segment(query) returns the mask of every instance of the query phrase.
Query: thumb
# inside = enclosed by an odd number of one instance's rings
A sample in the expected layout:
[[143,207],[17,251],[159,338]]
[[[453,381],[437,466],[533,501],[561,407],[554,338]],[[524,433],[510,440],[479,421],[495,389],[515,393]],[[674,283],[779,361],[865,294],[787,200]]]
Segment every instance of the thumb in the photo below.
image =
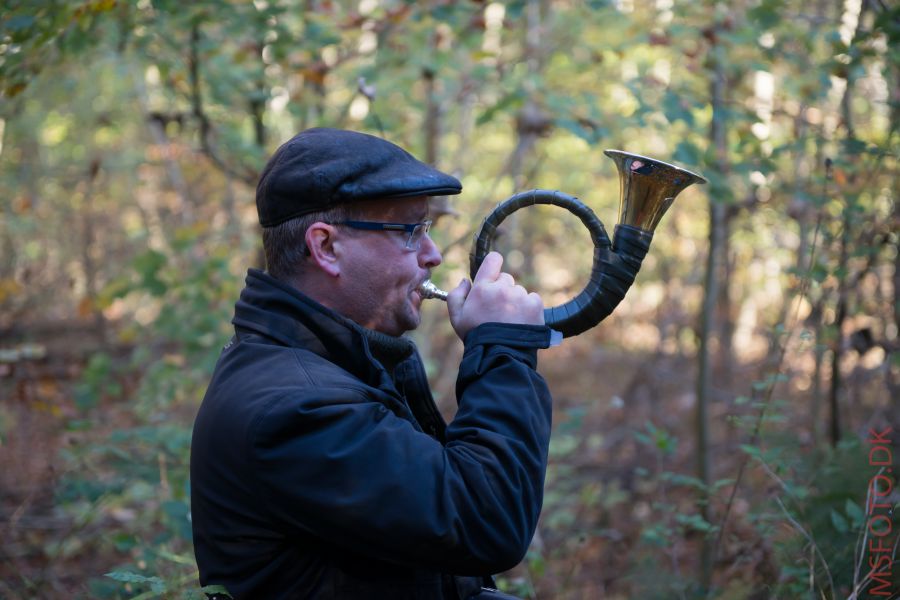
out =
[[461,313],[464,304],[467,296],[471,289],[471,284],[468,279],[463,278],[457,287],[448,293],[447,300],[447,305],[451,320]]
[[474,277],[474,284],[492,282],[496,280],[500,274],[503,262],[503,257],[497,251],[490,251],[485,257],[482,263]]

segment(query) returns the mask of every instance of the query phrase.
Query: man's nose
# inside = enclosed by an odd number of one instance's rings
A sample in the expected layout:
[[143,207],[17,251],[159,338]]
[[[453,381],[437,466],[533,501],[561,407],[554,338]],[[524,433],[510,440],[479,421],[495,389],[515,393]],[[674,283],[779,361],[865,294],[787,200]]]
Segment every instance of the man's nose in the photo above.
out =
[[422,238],[418,256],[419,260],[419,265],[423,268],[430,269],[439,266],[442,262],[442,256],[440,251],[435,243],[427,233]]

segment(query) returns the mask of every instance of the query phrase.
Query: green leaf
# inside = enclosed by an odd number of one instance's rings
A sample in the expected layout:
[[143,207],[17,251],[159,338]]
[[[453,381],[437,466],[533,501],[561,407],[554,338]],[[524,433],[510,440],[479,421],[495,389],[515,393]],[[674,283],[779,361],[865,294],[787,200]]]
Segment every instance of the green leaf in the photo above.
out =
[[857,504],[849,499],[845,503],[845,512],[850,519],[853,527],[856,528],[862,527],[866,519],[865,511]]
[[128,571],[115,571],[105,574],[105,576],[124,583],[129,583],[150,584],[152,592],[160,594],[166,591],[166,586],[162,579],[155,576],[149,577]]
[[670,89],[667,89],[663,101],[663,109],[667,119],[670,123],[674,123],[678,121],[683,121],[689,126],[693,126],[694,122],[693,115],[691,111],[685,107],[681,97]]
[[31,27],[35,21],[35,17],[31,15],[17,15],[10,18],[2,23],[2,29],[12,32],[17,32]]
[[601,137],[596,129],[584,126],[578,119],[570,118],[560,118],[555,121],[556,125],[572,133],[590,144],[597,143]]
[[695,166],[700,164],[702,160],[702,152],[696,145],[691,142],[686,140],[683,140],[676,146],[673,158],[675,162],[686,165]]
[[323,47],[333,44],[341,43],[341,36],[334,30],[334,26],[327,16],[321,16],[308,13],[305,15],[306,23],[304,34],[305,41],[314,42],[316,46]]
[[760,458],[762,457],[762,452],[759,448],[745,444],[740,445],[741,450],[751,457]]
[[518,108],[522,104],[524,97],[520,92],[516,91],[505,96],[479,116],[476,123],[478,126],[483,125],[493,120],[497,113],[507,109]]
[[190,511],[189,507],[185,502],[174,500],[166,500],[162,505],[163,512],[170,518],[176,521],[186,519]]
[[641,531],[641,540],[650,545],[661,547],[671,545],[671,537],[673,533],[672,529],[661,524],[656,524],[658,525],[651,526]]
[[756,27],[763,30],[772,28],[778,25],[782,18],[782,2],[779,0],[766,0],[756,7],[747,12],[751,21],[753,21]]
[[506,3],[506,18],[511,22],[516,21],[522,17],[524,10],[526,4],[524,0],[511,0]]
[[158,276],[159,272],[166,264],[168,259],[165,255],[154,250],[148,250],[148,251],[136,257],[133,262],[133,266],[135,270],[141,277],[141,285],[149,291],[152,295],[160,296],[166,292],[167,286]]
[[846,519],[839,513],[835,510],[832,510],[830,514],[831,521],[835,528],[839,533],[845,533],[849,531],[849,525]]
[[856,139],[847,139],[843,141],[844,149],[846,153],[852,155],[859,154],[863,153],[866,149],[867,145],[864,141]]
[[76,408],[82,413],[96,406],[98,401],[98,395],[94,387],[85,383],[80,383],[75,386],[73,393]]
[[675,516],[675,521],[682,525],[687,529],[692,529],[698,531],[707,533],[713,531],[716,527],[698,515],[687,515],[679,514]]
[[567,456],[577,449],[579,445],[579,437],[569,434],[555,437],[551,439],[549,451],[550,456],[557,458]]
[[205,586],[200,590],[205,594],[211,595],[216,594],[224,595],[230,598],[232,598],[231,594],[227,590],[225,586],[219,585],[208,585],[210,586]]
[[661,479],[671,482],[674,485],[680,485],[694,488],[698,490],[706,490],[707,486],[698,478],[677,473],[667,472],[661,473]]

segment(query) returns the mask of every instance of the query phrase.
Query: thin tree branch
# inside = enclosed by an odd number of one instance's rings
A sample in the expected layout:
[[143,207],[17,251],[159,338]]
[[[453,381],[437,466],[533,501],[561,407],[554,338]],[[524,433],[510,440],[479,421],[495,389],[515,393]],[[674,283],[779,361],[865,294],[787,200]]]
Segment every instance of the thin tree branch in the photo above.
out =
[[192,112],[199,125],[199,138],[201,150],[220,171],[251,186],[255,185],[257,177],[256,170],[244,167],[235,168],[228,164],[218,155],[213,146],[211,140],[213,128],[209,119],[204,110],[201,85],[199,52],[200,32],[200,22],[195,20],[192,24],[188,59],[188,64],[190,87],[190,96]]
[[833,594],[835,589],[831,573],[827,563],[825,559],[814,540],[811,534],[807,532],[797,520],[791,515],[782,502],[780,498],[776,495],[775,501],[779,506],[787,519],[795,529],[797,529],[811,545],[819,559],[824,569],[828,579],[829,587]]
[[[725,509],[719,528],[718,534],[712,549],[712,556],[714,561],[721,545],[735,497],[742,481],[746,467],[750,459],[748,454],[742,461],[728,500]],[[807,295],[815,262],[819,233],[821,226],[821,212],[820,212],[813,235],[813,240],[810,251],[809,266],[798,291],[796,308],[793,321],[798,324],[801,304],[800,299]],[[758,443],[764,418],[771,403],[774,390],[778,382],[777,375],[767,386],[765,398],[754,426],[749,443],[753,447]],[[788,345],[793,335],[793,327],[783,342],[778,355],[776,375],[781,374]],[[826,164],[826,185],[831,175],[830,160]],[[823,196],[827,192],[823,189]]]

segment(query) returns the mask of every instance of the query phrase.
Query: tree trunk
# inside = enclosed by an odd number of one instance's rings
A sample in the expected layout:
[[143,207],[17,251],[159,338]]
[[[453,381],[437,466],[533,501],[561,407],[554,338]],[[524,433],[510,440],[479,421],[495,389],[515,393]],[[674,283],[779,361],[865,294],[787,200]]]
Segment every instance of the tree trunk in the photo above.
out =
[[[885,374],[886,382],[889,392],[889,397],[896,399],[889,404],[888,417],[891,423],[900,424],[900,403],[895,400],[900,397],[900,374],[897,369],[887,368]],[[893,286],[893,319],[896,332],[900,330],[900,248],[895,235],[893,243],[895,247],[892,282]],[[900,227],[900,203],[895,202],[893,208],[892,221],[896,227]],[[897,345],[896,335],[891,352],[900,351]],[[889,352],[884,359],[887,364],[891,364],[892,357]],[[897,435],[900,435],[900,426],[898,429]]]
[[842,378],[840,367],[844,344],[843,326],[847,313],[847,301],[848,291],[846,270],[848,261],[849,230],[851,226],[850,210],[849,206],[845,206],[840,240],[839,259],[837,270],[839,274],[836,313],[834,328],[834,339],[832,345],[831,368],[831,380],[829,393],[830,417],[830,435],[832,445],[836,447],[841,438],[840,401]]
[[[832,346],[831,367],[831,381],[829,393],[829,402],[831,410],[830,435],[832,445],[836,447],[841,438],[840,399],[842,384],[842,377],[840,366],[844,344],[843,324],[846,318],[849,290],[847,268],[849,258],[850,230],[852,226],[852,208],[848,199],[844,206],[839,244],[839,257],[837,269],[838,279],[836,314],[834,326],[835,336]],[[852,102],[854,79],[850,68],[846,77],[846,86],[840,105],[840,110],[847,139],[854,140],[856,136],[852,112]],[[868,5],[868,0],[862,0],[855,30],[850,42],[850,48],[856,43],[863,29],[863,21]]]
[[823,428],[821,420],[822,408],[822,382],[825,348],[823,341],[822,311],[823,303],[820,299],[816,303],[810,316],[810,322],[814,324],[813,340],[814,344],[814,368],[810,414],[811,428],[814,448],[818,448],[822,441]]
[[731,381],[734,368],[733,361],[734,353],[733,342],[735,329],[732,311],[730,287],[732,270],[735,261],[731,256],[730,232],[731,228],[730,224],[737,212],[730,207],[724,207],[723,214],[719,216],[717,224],[722,230],[719,240],[720,244],[718,266],[718,282],[713,321],[715,325],[715,337],[717,344],[717,381]]
[[[440,140],[442,127],[442,109],[437,96],[435,77],[434,71],[426,67],[422,72],[422,76],[425,82],[426,96],[426,108],[424,132],[425,136],[425,162],[438,168]],[[446,196],[430,197],[429,202],[430,214],[435,222],[445,215],[457,215]]]
[[[709,418],[708,413],[712,384],[712,365],[715,354],[724,350],[712,348],[712,335],[716,328],[714,323],[721,273],[720,261],[724,259],[723,252],[727,235],[726,207],[714,196],[710,201],[709,245],[704,283],[704,296],[700,321],[699,368],[697,384],[696,434],[697,438],[697,477],[705,484],[699,502],[704,521],[711,522],[710,497],[711,474],[709,450]],[[710,135],[716,158],[716,170],[724,176],[728,171],[726,112],[725,99],[727,82],[725,70],[725,50],[717,41],[714,34],[710,55],[713,73],[711,85],[711,94],[713,113]],[[704,536],[701,550],[699,580],[703,593],[711,588],[713,565],[713,540]],[[714,27],[715,31],[719,31],[720,25],[717,21]]]
[[[526,81],[526,92],[528,99],[518,113],[516,122],[518,139],[517,147],[511,160],[510,172],[513,180],[514,193],[525,190],[527,179],[524,170],[524,160],[532,154],[538,138],[546,134],[551,126],[551,121],[540,106],[535,96],[537,91]],[[521,252],[522,262],[515,274],[528,288],[536,283],[532,242],[536,236],[536,213],[529,211],[515,214],[510,217],[510,228],[512,232],[513,246]],[[533,80],[541,76],[544,61],[543,36],[543,15],[547,13],[542,4],[544,0],[528,0],[526,8],[524,51],[524,59]]]
[[98,269],[92,251],[96,240],[95,225],[94,221],[97,215],[94,209],[94,184],[100,168],[100,159],[94,157],[89,168],[85,185],[83,206],[80,212],[82,238],[81,243],[82,266],[85,279],[85,299],[94,324],[94,333],[98,342],[103,345],[106,340],[106,325],[105,318],[101,310],[96,306],[96,301],[99,294]]

